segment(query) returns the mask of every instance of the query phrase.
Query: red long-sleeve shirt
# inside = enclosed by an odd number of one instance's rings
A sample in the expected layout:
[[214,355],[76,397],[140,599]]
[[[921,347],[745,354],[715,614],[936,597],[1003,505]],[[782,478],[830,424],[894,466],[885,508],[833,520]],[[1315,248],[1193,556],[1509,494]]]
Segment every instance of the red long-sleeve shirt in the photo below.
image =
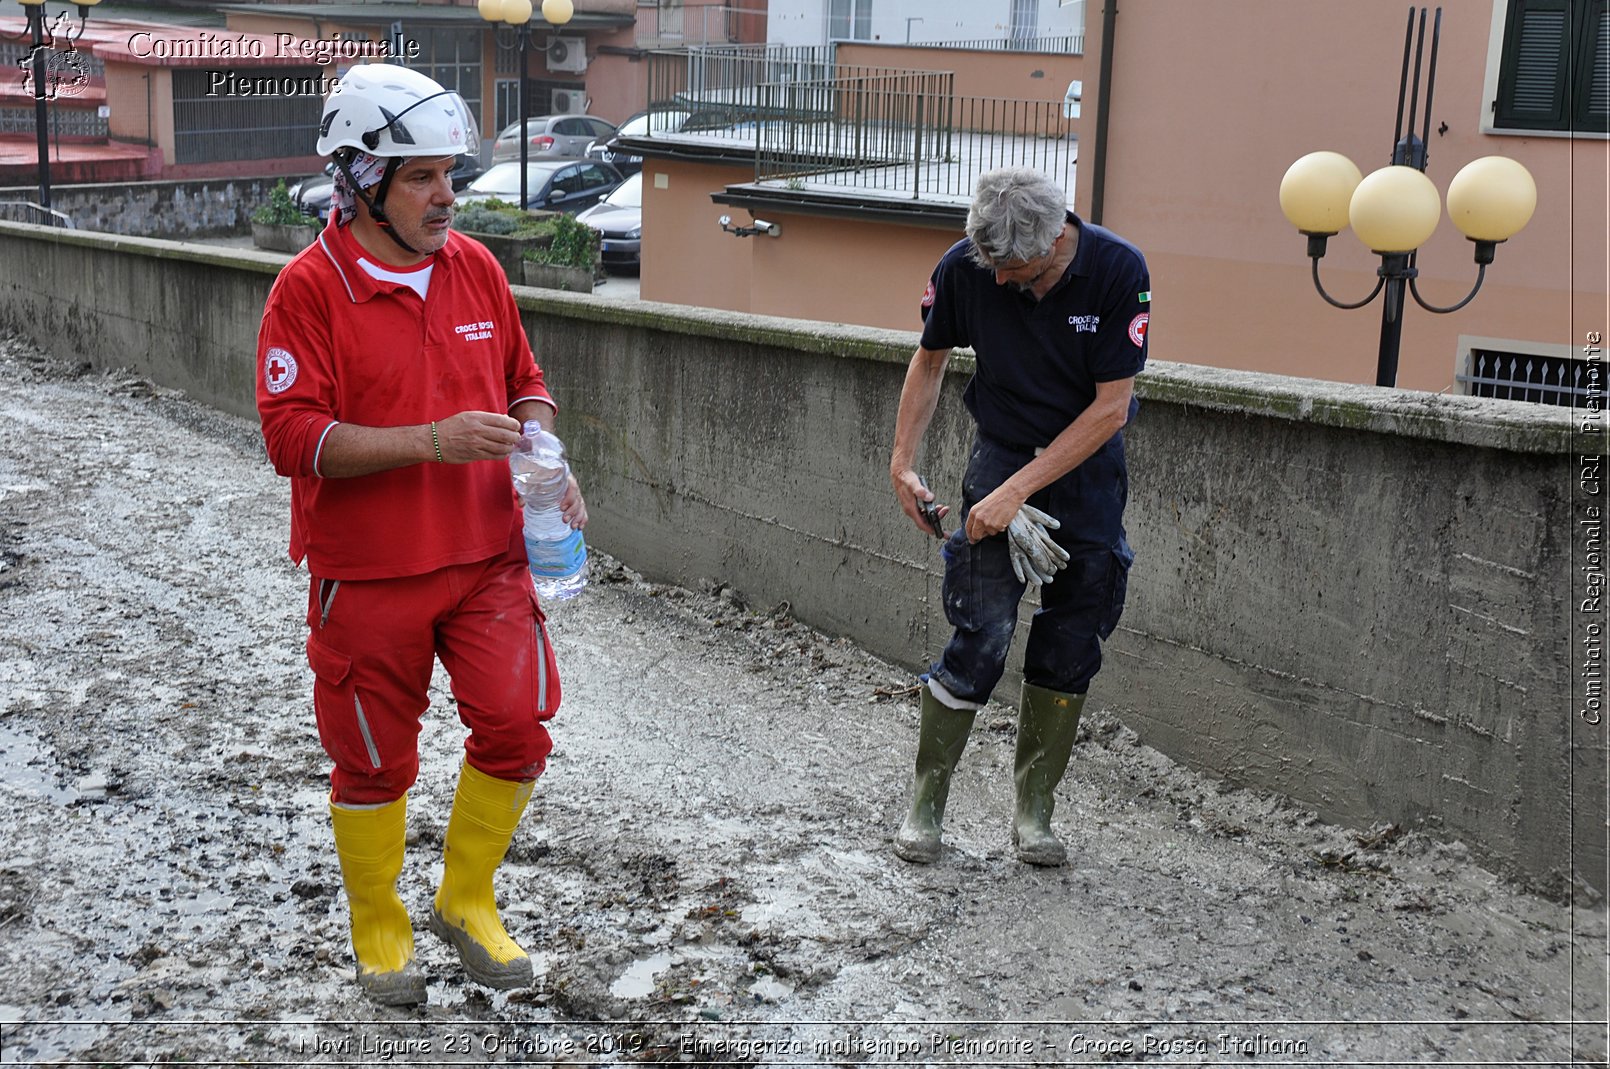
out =
[[338,423],[377,427],[427,424],[467,410],[507,411],[526,399],[553,404],[533,357],[503,271],[484,246],[454,231],[435,257],[426,300],[405,284],[373,278],[355,261],[365,253],[346,229],[332,226],[281,271],[268,298],[259,336],[256,399],[267,451],[277,473],[293,478],[289,556],[321,578],[368,579],[407,576],[491,557],[508,549],[520,522],[506,462],[489,460],[460,465],[421,463],[354,478],[324,479],[319,472],[320,451],[328,431]]

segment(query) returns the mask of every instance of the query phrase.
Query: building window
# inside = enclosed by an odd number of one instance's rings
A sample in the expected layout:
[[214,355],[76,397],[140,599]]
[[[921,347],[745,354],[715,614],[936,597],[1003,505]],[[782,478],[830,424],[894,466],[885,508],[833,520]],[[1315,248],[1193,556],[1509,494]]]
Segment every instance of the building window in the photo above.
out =
[[1456,377],[1467,395],[1524,401],[1571,408],[1579,407],[1588,396],[1603,397],[1606,389],[1605,362],[1568,355],[1551,355],[1473,347]]
[[829,40],[871,40],[872,0],[830,0],[828,36]]
[[1012,0],[1010,39],[1015,43],[1023,43],[1033,40],[1038,34],[1039,4],[1038,0]]
[[1495,128],[1610,133],[1610,0],[1508,0],[1499,72],[1497,99],[1493,102]]
[[420,43],[420,54],[408,65],[440,83],[444,88],[458,92],[469,106],[473,114],[484,124],[485,118],[481,111],[482,32],[478,29],[423,28],[417,26],[407,31],[406,37]]
[[519,107],[519,79],[498,79],[494,84],[495,99],[493,128],[500,132],[518,121]]

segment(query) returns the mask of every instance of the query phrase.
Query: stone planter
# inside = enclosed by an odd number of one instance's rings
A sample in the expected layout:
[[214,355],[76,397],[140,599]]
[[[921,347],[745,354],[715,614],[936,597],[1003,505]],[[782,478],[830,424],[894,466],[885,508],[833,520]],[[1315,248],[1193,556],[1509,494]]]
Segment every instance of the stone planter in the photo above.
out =
[[[551,245],[551,235],[529,236],[518,236],[503,234],[492,234],[454,227],[484,245],[499,262],[511,284],[521,284],[523,273],[522,265],[525,252],[534,248],[543,248]],[[550,217],[558,213],[542,211],[530,211],[525,214],[536,219]]]
[[586,268],[541,264],[527,260],[523,262],[523,283],[528,286],[591,293],[594,286],[594,272]]
[[529,249],[545,247],[551,243],[551,237],[545,235],[536,237],[486,234],[477,232],[465,231],[465,235],[474,239],[487,247],[503,268],[510,282],[518,284],[522,277],[523,254]]
[[252,222],[251,226],[254,245],[261,249],[291,253],[299,253],[316,239],[319,228],[313,225],[297,225],[267,224]]

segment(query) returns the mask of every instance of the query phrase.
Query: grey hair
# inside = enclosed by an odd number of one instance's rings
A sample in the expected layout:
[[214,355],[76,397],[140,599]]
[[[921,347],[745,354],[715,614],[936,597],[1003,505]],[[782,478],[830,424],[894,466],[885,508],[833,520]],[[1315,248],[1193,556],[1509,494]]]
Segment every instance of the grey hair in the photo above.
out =
[[1000,263],[1032,260],[1048,253],[1066,221],[1066,193],[1045,175],[1034,169],[1015,167],[989,171],[979,178],[967,216],[966,232],[973,245],[972,258],[979,266],[992,270]]

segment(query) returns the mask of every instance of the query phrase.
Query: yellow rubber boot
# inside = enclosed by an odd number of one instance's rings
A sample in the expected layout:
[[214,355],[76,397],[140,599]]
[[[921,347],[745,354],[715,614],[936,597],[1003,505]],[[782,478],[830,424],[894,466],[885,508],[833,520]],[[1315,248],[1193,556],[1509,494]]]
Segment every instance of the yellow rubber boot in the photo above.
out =
[[1062,693],[1025,683],[1022,690],[1015,760],[1016,803],[1012,838],[1020,861],[1038,866],[1060,866],[1066,862],[1066,848],[1050,829],[1055,803],[1054,793],[1068,765],[1086,695]]
[[507,933],[497,912],[491,878],[504,858],[514,830],[533,791],[534,782],[523,783],[492,778],[465,762],[462,766],[453,808],[444,840],[444,874],[434,904],[430,929],[455,948],[468,975],[479,984],[500,989],[526,987],[534,976],[529,956]]
[[357,961],[357,980],[372,1000],[383,1005],[417,1005],[426,1002],[425,978],[415,962],[413,934],[408,914],[395,889],[403,862],[406,831],[406,796],[387,805],[368,808],[350,808],[330,804],[333,831],[351,916],[351,941]]

